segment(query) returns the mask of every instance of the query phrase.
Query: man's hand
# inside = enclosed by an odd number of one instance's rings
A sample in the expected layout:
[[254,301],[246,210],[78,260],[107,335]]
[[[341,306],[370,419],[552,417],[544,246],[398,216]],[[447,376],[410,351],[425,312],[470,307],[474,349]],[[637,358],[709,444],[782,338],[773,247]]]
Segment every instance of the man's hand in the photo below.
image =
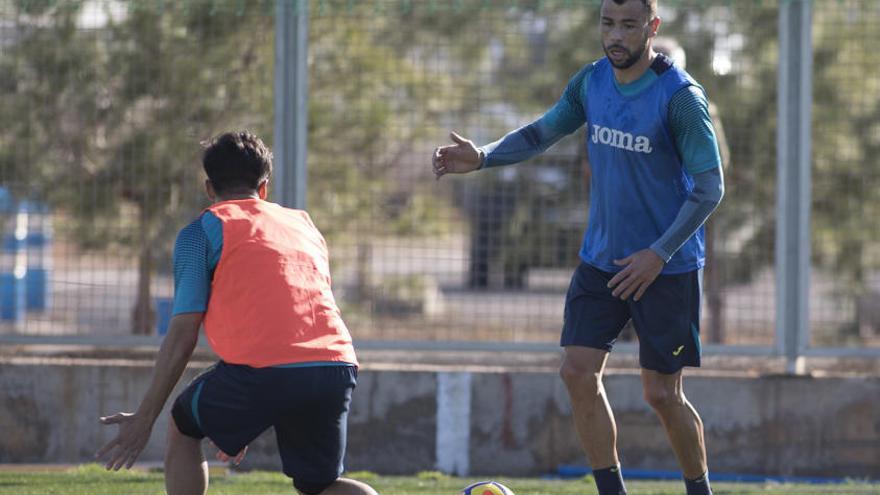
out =
[[635,293],[634,300],[639,301],[646,290],[661,272],[665,264],[663,259],[651,249],[643,249],[621,260],[614,260],[615,265],[625,267],[610,280],[607,286],[613,290],[611,295],[625,300]]
[[104,467],[108,470],[118,470],[123,466],[127,469],[131,468],[137,458],[145,447],[150,437],[153,425],[151,420],[142,417],[135,413],[120,413],[100,418],[100,422],[105,425],[117,424],[119,427],[117,436],[101,448],[96,454],[96,458],[102,458],[106,453],[112,452]]
[[239,465],[244,458],[246,454],[248,447],[246,446],[233,458],[224,452],[211,441],[212,446],[217,449],[216,459],[222,462],[228,462],[231,460],[234,465]]
[[450,137],[455,144],[435,148],[432,159],[433,171],[437,180],[444,175],[450,173],[458,174],[470,172],[479,168],[481,164],[481,157],[473,142],[460,136],[456,132],[451,132]]

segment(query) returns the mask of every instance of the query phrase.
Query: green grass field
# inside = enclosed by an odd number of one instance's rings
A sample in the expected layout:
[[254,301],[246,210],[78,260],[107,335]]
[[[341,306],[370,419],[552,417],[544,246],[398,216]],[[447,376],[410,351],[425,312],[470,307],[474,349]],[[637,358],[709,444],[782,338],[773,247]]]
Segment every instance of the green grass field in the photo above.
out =
[[[160,495],[164,493],[162,473],[132,472],[108,473],[95,464],[66,471],[40,472],[0,471],[0,494],[5,495]],[[435,473],[425,473],[410,477],[380,476],[370,473],[351,473],[351,477],[370,483],[383,495],[454,495],[463,487],[476,480],[451,477]],[[843,495],[880,494],[880,484],[853,483],[837,485],[779,485],[718,483],[715,487],[716,495],[784,494],[789,495]],[[243,474],[225,474],[221,472],[212,475],[209,495],[290,495],[295,493],[287,479],[281,474],[258,472]],[[495,480],[505,483],[519,495],[587,495],[596,493],[591,480],[585,479],[568,481],[500,477]],[[630,495],[681,495],[685,489],[680,482],[628,482]]]

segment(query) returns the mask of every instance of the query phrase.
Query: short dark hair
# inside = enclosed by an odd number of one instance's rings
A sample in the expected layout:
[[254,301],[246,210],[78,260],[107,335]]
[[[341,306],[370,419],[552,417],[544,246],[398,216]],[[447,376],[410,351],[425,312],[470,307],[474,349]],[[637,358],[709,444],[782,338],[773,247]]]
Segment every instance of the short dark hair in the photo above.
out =
[[237,193],[245,193],[257,190],[261,182],[269,178],[272,171],[272,154],[259,137],[247,131],[226,132],[202,144],[205,147],[202,160],[204,169],[214,189],[218,194]]
[[[640,0],[644,5],[648,11],[648,19],[651,20],[657,16],[658,4],[658,0]],[[616,4],[621,5],[627,2],[629,0],[613,0]]]

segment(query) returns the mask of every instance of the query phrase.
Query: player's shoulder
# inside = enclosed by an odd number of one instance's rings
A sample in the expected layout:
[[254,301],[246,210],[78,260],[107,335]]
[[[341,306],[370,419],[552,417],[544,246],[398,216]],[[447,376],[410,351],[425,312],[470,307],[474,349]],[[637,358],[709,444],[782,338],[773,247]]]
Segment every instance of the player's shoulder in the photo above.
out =
[[704,88],[685,70],[674,63],[672,59],[663,54],[657,54],[649,69],[657,76],[658,80],[665,89],[669,97],[678,96],[679,93],[702,93]]
[[584,65],[570,78],[568,86],[568,91],[573,92],[578,95],[583,94],[587,88],[592,75],[597,69],[597,64],[602,60],[595,60],[597,61],[590,62]]
[[191,235],[197,231],[202,230],[202,217],[205,213],[203,212],[193,219],[188,223],[181,228],[178,234],[178,238],[185,235]]
[[205,210],[187,224],[180,229],[177,238],[177,243],[191,241],[195,239],[204,239],[215,226],[215,224],[220,224],[220,220],[209,210]]
[[675,91],[670,100],[670,107],[681,107],[686,109],[708,107],[708,98],[703,88],[698,85],[686,85]]
[[597,78],[606,79],[613,77],[612,67],[606,56],[602,57],[586,64],[581,68],[576,77],[578,77],[585,89],[591,84],[590,81]]
[[602,58],[597,59],[586,64],[581,68],[579,73],[583,74],[585,77],[590,75],[602,69],[606,65],[608,64],[606,56]]

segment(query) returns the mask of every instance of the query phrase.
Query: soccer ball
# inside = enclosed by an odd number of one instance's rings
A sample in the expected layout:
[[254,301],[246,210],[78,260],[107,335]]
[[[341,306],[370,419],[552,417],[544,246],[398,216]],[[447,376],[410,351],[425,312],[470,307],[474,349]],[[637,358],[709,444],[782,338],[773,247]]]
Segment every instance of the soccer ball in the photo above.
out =
[[495,481],[482,481],[469,485],[462,490],[461,495],[515,495],[514,492],[505,486]]

